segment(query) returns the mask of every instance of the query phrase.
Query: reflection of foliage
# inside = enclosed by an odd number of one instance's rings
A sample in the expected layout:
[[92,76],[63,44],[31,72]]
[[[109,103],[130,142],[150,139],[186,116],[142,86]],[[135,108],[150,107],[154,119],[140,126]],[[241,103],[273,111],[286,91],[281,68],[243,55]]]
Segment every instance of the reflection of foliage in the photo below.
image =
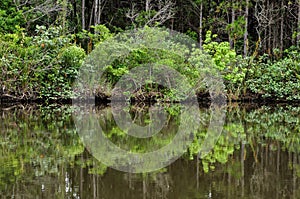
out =
[[[84,151],[83,146],[75,132],[71,115],[73,109],[68,106],[32,107],[31,106],[2,111],[0,119],[1,124],[0,149],[0,194],[10,192],[14,183],[19,182],[32,182],[37,179],[41,180],[49,176],[61,177],[60,183],[65,183],[66,167],[71,168],[67,179],[76,181],[81,171],[85,170],[90,182],[93,177],[106,173],[107,167],[89,156],[87,158],[87,151]],[[218,183],[225,183],[223,176],[230,175],[232,181],[241,180],[244,176],[242,168],[247,166],[249,159],[253,165],[249,167],[251,175],[249,179],[250,192],[259,195],[274,187],[262,180],[263,178],[273,182],[279,179],[267,173],[277,172],[276,168],[278,164],[281,171],[286,171],[293,174],[295,180],[299,175],[299,139],[299,107],[285,106],[273,107],[263,106],[255,109],[235,106],[227,109],[226,123],[220,137],[213,150],[201,160],[204,172],[214,171],[214,175],[218,177],[222,176],[223,181],[218,179]],[[144,152],[155,145],[159,147],[167,144],[174,138],[179,122],[185,122],[179,120],[180,108],[176,106],[165,107],[168,114],[167,126],[161,135],[153,137],[152,141],[130,138],[116,126],[110,107],[96,109],[96,113],[99,117],[99,123],[106,132],[106,136],[119,146],[131,151]],[[140,185],[141,180],[150,191],[155,185],[155,190],[166,194],[171,188],[173,181],[191,180],[187,176],[195,173],[183,170],[179,180],[173,179],[170,173],[177,171],[172,165],[172,169],[164,174],[165,168],[157,173],[144,174],[137,179],[133,179],[133,184]],[[194,140],[184,157],[194,158],[201,147],[201,142],[205,138],[210,117],[208,109],[202,108],[200,112],[201,125],[198,130],[192,133]],[[131,107],[132,115],[140,114],[142,125],[144,119],[148,120],[148,109]],[[289,159],[286,158],[285,150],[289,152]],[[280,189],[285,189],[282,182]]]
[[[223,132],[213,150],[206,156],[202,160],[203,167],[204,171],[214,170],[216,163],[227,163],[230,156],[232,156],[235,151],[239,151],[241,143],[249,145],[255,154],[257,153],[253,147],[258,144],[267,145],[272,150],[279,150],[277,146],[273,144],[270,144],[270,140],[279,141],[282,145],[281,149],[291,152],[300,152],[300,133],[299,107],[294,107],[290,106],[274,108],[264,106],[258,109],[247,111],[237,108],[230,111],[227,115],[227,122],[223,128]],[[193,143],[189,148],[190,157],[195,156],[199,152],[201,144],[198,140],[202,137],[201,141],[205,135],[205,129],[198,132]]]
[[[202,159],[203,168],[205,172],[215,169],[215,165],[219,163],[223,164],[227,163],[232,155],[237,151],[241,151],[241,143],[249,146],[256,155],[255,146],[258,144],[269,145],[270,150],[279,150],[275,144],[270,144],[270,140],[278,141],[282,144],[282,148],[291,152],[296,152],[300,150],[299,146],[300,138],[298,135],[300,125],[298,116],[299,108],[288,106],[286,107],[271,108],[269,107],[262,107],[258,109],[241,109],[237,107],[230,108],[227,114],[227,121],[223,128],[223,132],[219,138],[212,151]],[[175,106],[165,107],[169,115],[168,123],[169,127],[164,129],[162,134],[154,136],[149,139],[143,140],[129,136],[126,133],[116,126],[110,109],[103,109],[98,113],[105,116],[100,119],[101,126],[105,129],[106,135],[112,141],[120,147],[124,149],[139,152],[146,152],[150,149],[159,148],[169,143],[173,139],[174,135],[177,131],[177,126],[180,122],[179,117],[180,113]],[[207,129],[210,117],[210,112],[205,109],[200,109],[201,118],[201,125],[197,131],[193,132],[194,141],[189,147],[185,157],[192,159],[197,155],[207,134]],[[228,168],[228,172],[233,172],[235,165],[232,165],[232,167]],[[139,113],[135,112],[133,115]],[[143,112],[147,115],[149,113]]]
[[299,115],[300,107],[285,106],[287,107],[280,107],[273,109],[269,107],[262,107],[261,109],[257,109],[246,116],[245,119],[249,125],[250,128],[248,130],[249,132],[253,132],[253,136],[255,136],[258,140],[256,141],[263,143],[265,139],[269,139],[276,140],[282,142],[284,149],[285,149],[291,152],[300,152],[300,139],[299,135],[300,129],[300,124]]
[[87,158],[78,159],[75,161],[75,165],[79,165],[82,168],[88,168],[88,172],[89,174],[102,175],[106,172],[107,167],[105,165],[98,161],[95,161],[95,159],[91,157],[89,157]]
[[[177,132],[177,128],[179,121],[179,114],[174,115],[174,111],[179,108],[175,108],[167,107],[167,112],[172,112],[173,114],[172,116],[170,113],[166,119],[166,125],[162,128],[161,132],[159,132],[150,138],[142,139],[130,136],[127,133],[125,129],[121,129],[117,126],[113,116],[110,108],[100,110],[99,114],[106,116],[100,118],[100,124],[107,137],[115,144],[125,150],[136,152],[140,152],[140,153],[153,151],[158,149],[170,143]],[[131,106],[131,112],[132,118],[139,117],[138,121],[145,121],[142,123],[148,123],[152,121],[148,121],[149,116],[149,112],[146,110],[150,107],[144,106],[141,113],[136,106]]]
[[2,150],[0,152],[1,155],[0,184],[1,191],[3,185],[11,183],[25,175],[29,178],[33,178],[35,176],[43,176],[46,174],[57,174],[61,164],[67,163],[72,164],[75,160],[75,156],[83,152],[83,146],[72,125],[71,110],[69,106],[55,107],[30,107],[22,109],[14,109],[6,111],[2,111],[0,120],[1,126],[1,130],[0,145]]

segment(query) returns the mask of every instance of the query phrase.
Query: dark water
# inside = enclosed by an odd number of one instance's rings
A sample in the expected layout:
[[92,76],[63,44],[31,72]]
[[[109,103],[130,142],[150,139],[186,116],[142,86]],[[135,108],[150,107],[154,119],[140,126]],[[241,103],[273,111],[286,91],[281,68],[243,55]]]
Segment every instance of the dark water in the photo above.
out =
[[[150,173],[137,174],[122,172],[106,166],[91,155],[91,149],[84,144],[78,133],[72,114],[78,110],[70,105],[56,106],[25,105],[3,106],[0,111],[0,198],[113,198],[225,198],[300,198],[300,152],[300,107],[289,105],[254,106],[233,104],[222,110],[226,112],[226,118],[222,133],[214,147],[205,157],[198,159],[197,155],[201,147],[201,141],[206,135],[209,122],[212,117],[210,107],[200,106],[201,122],[201,127],[192,134],[194,140],[182,157],[167,167]],[[130,137],[120,130],[114,120],[111,108],[105,105],[90,109],[98,118],[99,123],[107,137],[116,145],[126,150],[134,151],[142,153],[151,149],[161,147],[173,139],[180,123],[190,122],[189,118],[184,119],[180,118],[180,106],[168,106],[165,125],[155,138],[139,139]],[[129,111],[132,119],[140,126],[145,126],[151,122],[148,106],[132,106]]]

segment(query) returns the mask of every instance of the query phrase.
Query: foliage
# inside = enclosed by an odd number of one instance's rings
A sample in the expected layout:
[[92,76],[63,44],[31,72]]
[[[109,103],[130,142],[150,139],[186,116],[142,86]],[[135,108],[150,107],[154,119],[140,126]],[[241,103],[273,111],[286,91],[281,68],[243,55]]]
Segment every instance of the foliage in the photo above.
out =
[[7,96],[22,100],[26,99],[33,100],[41,98],[54,99],[59,99],[71,97],[71,86],[74,79],[76,78],[77,72],[85,56],[85,52],[80,48],[70,44],[70,38],[62,36],[61,31],[61,27],[53,27],[47,28],[43,26],[37,26],[37,35],[33,37],[27,37],[21,28],[15,34],[6,34],[0,41],[0,42],[4,48],[0,48],[0,65],[3,71],[0,76],[0,78],[2,89]]
[[137,17],[136,16],[135,22],[137,25],[137,27],[142,27],[153,17],[154,17],[157,12],[155,10],[152,10],[148,11],[141,11]]
[[72,45],[62,50],[61,57],[61,63],[64,67],[62,68],[61,72],[63,76],[68,77],[69,80],[74,81],[77,76],[77,73],[79,69],[81,66],[86,54],[84,50],[82,48],[75,46],[77,45]]
[[22,12],[21,10],[17,10],[16,6],[14,5],[13,0],[2,0],[0,6],[0,34],[11,33],[16,33],[14,32],[18,31],[19,27],[24,25],[25,21],[24,16],[23,18]]
[[[207,63],[214,67],[210,73],[216,74],[220,73],[225,82],[228,99],[233,100],[240,100],[249,96],[253,97],[280,100],[299,100],[299,59],[299,47],[289,45],[299,43],[297,24],[299,22],[291,16],[297,16],[299,9],[293,9],[289,12],[272,13],[269,17],[262,14],[267,13],[268,3],[251,1],[247,5],[245,1],[209,1],[196,0],[188,2],[180,1],[180,5],[176,5],[174,11],[172,1],[166,1],[173,10],[167,11],[163,4],[152,4],[146,5],[147,2],[117,3],[113,0],[110,6],[104,2],[99,7],[99,17],[103,23],[97,23],[94,15],[88,16],[88,10],[94,13],[94,7],[86,3],[86,14],[82,17],[80,1],[69,1],[65,0],[53,1],[44,1],[36,0],[23,1],[3,0],[0,6],[0,43],[3,48],[0,49],[0,66],[2,71],[0,75],[1,91],[1,98],[6,97],[17,100],[52,99],[64,99],[72,97],[71,88],[84,57],[83,48],[88,54],[100,44],[126,29],[134,29],[146,24],[157,27],[163,25],[173,30],[184,32],[194,40],[198,40],[201,34],[206,33],[203,49],[209,56],[195,49],[189,49],[181,46],[183,54],[178,55],[179,50],[169,51],[149,49],[142,47],[138,49],[132,49],[128,55],[118,58],[105,69],[110,85],[103,91],[104,95],[110,96],[111,87],[134,67],[148,63],[155,63],[171,67],[187,77],[191,85],[196,87],[196,91],[200,94],[208,91],[206,87],[196,84],[203,80],[203,72],[209,72],[203,63]],[[272,27],[270,23],[263,36],[262,31],[264,17],[269,18],[272,14],[280,17]],[[249,13],[248,41],[242,39],[244,35],[246,19],[244,15],[246,8],[251,8],[257,14]],[[252,51],[253,55],[248,57],[239,55],[242,46]],[[158,39],[166,37],[166,35],[156,35],[152,32],[153,36],[145,39],[151,44],[151,39]],[[164,90],[170,100],[174,99],[176,91]],[[198,56],[190,59],[188,64],[183,57],[188,53]],[[298,8],[298,1],[289,1],[287,6]],[[229,38],[236,44],[234,49],[230,49]],[[290,23],[277,24],[286,17]],[[85,22],[84,29],[79,31],[80,22]],[[202,18],[201,32],[199,32],[200,15]],[[279,30],[287,34],[272,34]],[[151,34],[150,28],[146,26],[147,35]],[[252,24],[256,24],[256,31],[252,31]],[[176,17],[171,17],[177,10]],[[142,12],[148,6],[149,10]],[[146,90],[152,87],[148,84]],[[120,44],[114,48],[121,48]],[[208,62],[211,57],[213,63]],[[163,24],[157,23],[163,20]],[[117,9],[113,6],[115,2]],[[159,15],[163,13],[167,15]],[[199,65],[196,61],[200,61]]]
[[[85,47],[86,47],[87,52],[91,52],[93,48],[97,46],[100,43],[112,37],[114,34],[110,32],[110,31],[105,25],[99,24],[100,25],[92,26],[91,27],[91,31],[84,30],[84,29],[77,33],[76,36],[76,38],[80,39],[77,42],[81,44]],[[85,45],[85,43],[86,42],[89,44]]]
[[[169,32],[160,29],[159,31],[146,27],[135,34],[143,34],[143,41],[136,43],[137,46],[131,47],[131,42],[132,38],[124,39],[125,38],[118,38],[110,40],[98,46],[95,50],[95,54],[103,55],[108,52],[114,52],[114,54],[110,54],[110,59],[113,60],[104,67],[104,75],[106,78],[106,82],[100,85],[106,85],[104,89],[110,93],[111,90],[120,79],[120,78],[129,73],[129,71],[137,67],[147,66],[151,66],[153,75],[161,76],[161,81],[165,80],[171,84],[171,88],[163,88],[155,82],[145,84],[145,88],[142,88],[142,93],[148,91],[154,93],[160,94],[169,101],[176,101],[188,97],[184,94],[189,90],[188,86],[184,85],[181,78],[174,78],[166,79],[167,77],[159,72],[160,68],[167,67],[176,71],[185,77],[190,85],[194,88],[204,78],[200,76],[201,67],[204,65],[202,59],[209,60],[208,56],[204,54],[201,54],[201,59],[194,60],[190,59],[191,63],[187,62],[189,50],[187,47],[169,39]],[[147,47],[153,44],[160,44],[156,47]],[[189,54],[194,57],[199,55],[196,53]],[[164,49],[160,46],[167,46],[167,49]],[[197,61],[200,62],[196,64],[192,64]],[[195,47],[191,52],[196,51]],[[132,37],[130,33],[128,37]],[[123,36],[127,38],[127,35]],[[131,85],[127,85],[129,88]],[[181,96],[176,99],[176,97]]]
[[250,71],[250,76],[246,81],[247,87],[254,93],[256,93],[266,98],[271,98],[281,100],[299,100],[300,98],[300,61],[299,51],[291,49],[292,50],[286,50],[286,55],[283,59],[271,61],[267,55],[260,58]]
[[247,70],[242,63],[238,63],[242,60],[242,57],[237,55],[235,51],[230,49],[230,44],[227,42],[217,42],[213,40],[218,37],[210,31],[208,31],[203,46],[204,51],[211,55],[212,59],[215,64],[216,68],[221,74],[225,81],[226,87],[229,94],[233,92],[234,96],[229,96],[232,97],[238,98],[245,76]]
[[245,21],[244,16],[239,16],[234,22],[227,25],[226,29],[229,33],[229,35],[233,40],[235,42],[243,36],[245,31],[244,29]]

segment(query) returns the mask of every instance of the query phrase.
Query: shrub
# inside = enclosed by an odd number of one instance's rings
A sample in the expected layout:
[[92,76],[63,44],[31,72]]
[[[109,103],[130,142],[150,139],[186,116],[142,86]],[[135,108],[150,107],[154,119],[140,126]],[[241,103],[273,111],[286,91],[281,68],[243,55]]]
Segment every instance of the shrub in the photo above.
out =
[[216,68],[221,74],[225,82],[229,97],[237,99],[241,93],[240,91],[243,89],[243,83],[247,70],[242,57],[236,54],[235,50],[230,49],[230,44],[227,42],[221,42],[219,43],[212,40],[218,36],[216,34],[212,35],[212,31],[207,31],[206,38],[203,45],[203,50],[213,57],[211,58],[215,64]]
[[[300,100],[300,55],[299,57],[300,52],[296,50],[287,50],[285,58],[275,61],[270,61],[266,55],[258,60],[256,64],[256,67],[252,69],[249,79],[247,79],[246,83],[248,88],[254,93],[260,94],[263,97],[267,98],[271,98],[279,100]],[[265,57],[267,60],[265,63]]]
[[0,43],[2,47],[0,50],[0,66],[3,72],[0,75],[0,81],[2,88],[3,96],[8,96],[15,99],[24,100],[33,100],[45,98],[50,99],[61,99],[68,98],[72,95],[71,88],[73,80],[76,78],[77,72],[86,53],[81,48],[70,45],[70,37],[61,36],[61,27],[53,27],[47,28],[43,26],[37,26],[37,35],[31,38],[26,36],[22,29],[13,34],[6,34],[0,39]]
[[77,77],[77,73],[86,55],[85,50],[77,46],[73,45],[62,50],[61,57],[60,57],[62,65],[61,69],[61,73],[66,77],[67,77],[71,80],[73,80]]

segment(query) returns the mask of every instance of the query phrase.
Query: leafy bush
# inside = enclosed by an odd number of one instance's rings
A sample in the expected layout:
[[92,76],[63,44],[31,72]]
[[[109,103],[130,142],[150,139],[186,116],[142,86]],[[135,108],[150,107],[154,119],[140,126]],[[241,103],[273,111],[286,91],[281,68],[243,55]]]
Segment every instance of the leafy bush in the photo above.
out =
[[211,55],[212,59],[215,64],[216,68],[221,74],[225,82],[229,97],[237,99],[241,93],[239,92],[242,88],[247,69],[243,63],[245,63],[241,56],[237,55],[235,51],[230,49],[230,44],[227,42],[221,42],[219,43],[212,40],[218,36],[215,33],[213,36],[211,31],[207,31],[206,38],[204,42],[203,47],[204,51]]
[[73,45],[62,50],[61,57],[61,61],[62,65],[61,72],[64,76],[69,78],[70,80],[74,80],[76,77],[79,69],[86,55],[85,51],[81,48],[77,46]]
[[97,46],[100,43],[112,37],[114,35],[110,31],[105,25],[99,24],[100,25],[92,26],[91,25],[92,31],[93,32],[86,31],[88,30],[83,30],[80,32],[76,34],[76,39],[78,39],[78,41],[77,42],[81,44],[86,50],[89,54],[93,49],[93,48]]
[[61,36],[62,27],[53,27],[47,28],[43,26],[37,26],[37,35],[33,37],[28,37],[24,34],[23,29],[19,29],[19,31],[13,34],[6,34],[0,41],[2,47],[0,50],[0,66],[3,71],[0,76],[1,87],[4,96],[20,100],[24,100],[28,99],[33,100],[44,98],[51,99],[59,99],[68,98],[72,95],[71,90],[72,82],[76,77],[78,69],[80,66],[85,54],[81,48],[70,45],[70,37]]
[[[152,72],[156,74],[155,70],[162,66],[166,66],[174,69],[187,77],[191,85],[195,85],[198,76],[193,74],[198,72],[196,70],[192,71],[191,65],[184,63],[184,59],[180,55],[164,50],[143,48],[141,49],[133,50],[129,55],[125,57],[121,57],[113,62],[111,65],[106,66],[105,71],[106,76],[108,82],[110,86],[108,87],[113,87],[123,75],[127,74],[133,68],[141,66],[145,66],[149,64],[154,67]],[[177,89],[181,90],[179,88],[168,90],[170,89],[160,87],[154,83],[147,84],[143,91],[143,92],[147,90],[153,93],[156,92],[165,95],[163,96],[169,100],[180,100],[175,97],[175,93],[182,95],[182,93],[177,93],[176,90]],[[172,79],[172,85],[174,84],[179,85],[176,83]],[[162,77],[163,80],[166,77]]]
[[[202,53],[196,48],[190,48],[180,43],[185,39],[191,40],[188,38],[177,37],[170,40],[170,36],[168,31],[151,29],[146,27],[135,34],[142,34],[141,41],[139,37],[135,38],[138,42],[133,47],[131,46],[132,38],[126,38],[126,33],[122,35],[122,39],[118,38],[102,44],[98,46],[95,54],[105,54],[108,52],[114,52],[114,54],[110,54],[110,59],[114,60],[105,67],[104,75],[106,78],[106,85],[102,92],[110,93],[112,88],[119,80],[122,76],[128,73],[132,68],[149,65],[156,69],[150,74],[162,75],[161,80],[162,81],[166,80],[167,83],[170,79],[170,83],[172,89],[163,88],[154,82],[144,86],[146,87],[141,89],[142,93],[149,91],[153,93],[158,94],[167,100],[175,101],[185,99],[191,91],[186,84],[184,84],[180,78],[175,78],[165,79],[169,77],[158,72],[161,67],[167,67],[173,69],[185,77],[190,85],[196,89],[196,92],[205,91],[205,85],[203,81],[204,77],[200,72],[207,68],[207,63],[211,61],[211,57],[204,53]],[[156,47],[149,47],[148,44],[155,45],[159,45]],[[117,53],[120,52],[126,51],[126,53]],[[127,36],[132,37],[132,33]],[[176,88],[172,87],[176,84]],[[197,85],[201,83],[204,85]]]
[[21,25],[25,23],[25,20],[23,16],[22,15],[22,11],[18,11],[12,0],[2,0],[0,6],[0,34],[3,33],[13,33],[17,32]]
[[266,98],[271,98],[279,100],[299,100],[300,98],[300,55],[299,57],[300,52],[294,49],[286,50],[286,55],[284,58],[277,61],[270,61],[267,55],[260,58],[257,62],[254,68],[251,69],[251,73],[249,78],[247,79],[246,83],[251,92],[258,94]]

